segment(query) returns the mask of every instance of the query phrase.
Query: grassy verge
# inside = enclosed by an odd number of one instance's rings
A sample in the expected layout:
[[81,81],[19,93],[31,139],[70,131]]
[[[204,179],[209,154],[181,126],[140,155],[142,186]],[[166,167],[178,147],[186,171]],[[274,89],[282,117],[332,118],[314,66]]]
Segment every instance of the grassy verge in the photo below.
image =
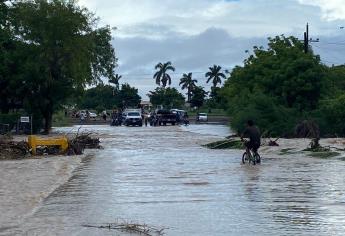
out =
[[312,152],[308,154],[308,156],[318,158],[325,159],[335,157],[340,155],[340,153],[336,152],[328,151],[324,151],[322,152]]
[[53,116],[53,122],[52,122],[54,127],[60,127],[71,126],[70,120],[68,116],[67,118],[64,113],[64,111],[60,111],[56,113]]
[[285,149],[281,149],[279,155],[290,155],[295,154],[300,152],[298,151],[293,148],[283,148]]
[[222,140],[220,141],[213,142],[205,145],[203,146],[212,149],[243,149],[243,143],[239,140]]

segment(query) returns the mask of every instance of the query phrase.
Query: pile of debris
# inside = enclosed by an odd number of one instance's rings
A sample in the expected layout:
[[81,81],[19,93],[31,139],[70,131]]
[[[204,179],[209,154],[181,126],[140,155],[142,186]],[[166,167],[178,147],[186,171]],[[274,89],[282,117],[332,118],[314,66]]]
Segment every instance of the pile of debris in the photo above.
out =
[[30,150],[27,142],[24,141],[18,142],[13,141],[4,139],[0,139],[0,151],[1,149],[0,156],[0,160],[9,159],[21,159],[25,158],[30,154]]
[[[85,134],[77,134],[75,137],[68,139],[68,148],[66,152],[62,153],[61,152],[60,146],[36,146],[36,155],[40,156],[47,155],[54,155],[65,154],[70,156],[75,155],[82,155],[85,149],[99,149],[103,147],[101,147],[99,138],[93,137],[91,133]],[[22,159],[30,157],[32,155],[31,150],[27,141],[13,141],[12,138],[1,134],[0,139],[0,160]]]
[[82,155],[84,151],[84,149],[99,149],[103,148],[101,147],[99,138],[91,137],[91,133],[87,133],[85,134],[80,134],[82,135],[77,134],[74,138],[70,139],[69,140],[69,146],[67,151],[67,155]]

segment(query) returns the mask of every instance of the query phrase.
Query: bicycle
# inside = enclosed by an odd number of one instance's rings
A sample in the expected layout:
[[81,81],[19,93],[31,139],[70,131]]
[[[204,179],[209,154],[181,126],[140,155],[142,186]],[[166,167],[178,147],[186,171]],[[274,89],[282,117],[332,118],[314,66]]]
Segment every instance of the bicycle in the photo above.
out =
[[[248,149],[246,146],[246,151],[243,153],[242,158],[242,164],[245,164],[247,161],[249,164],[252,163],[254,165],[262,163],[261,162],[261,158],[259,154],[257,153],[259,152],[253,152],[255,151]],[[244,143],[248,141],[245,140],[242,140]]]

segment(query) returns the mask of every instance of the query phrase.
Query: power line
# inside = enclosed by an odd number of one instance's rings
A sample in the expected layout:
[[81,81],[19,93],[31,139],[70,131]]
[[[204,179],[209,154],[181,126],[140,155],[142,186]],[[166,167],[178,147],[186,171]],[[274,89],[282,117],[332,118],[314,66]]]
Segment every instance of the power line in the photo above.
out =
[[[322,59],[322,61],[333,64],[344,64],[344,63],[332,61],[330,61]],[[333,58],[339,61],[341,61],[344,59],[341,59],[337,57],[336,58],[333,54]],[[314,45],[312,46],[318,48],[322,50],[323,48],[317,45]]]
[[330,43],[332,42],[328,43],[326,42],[322,44],[331,45],[335,45],[344,46],[345,44],[345,42],[341,43],[340,42],[336,43]]

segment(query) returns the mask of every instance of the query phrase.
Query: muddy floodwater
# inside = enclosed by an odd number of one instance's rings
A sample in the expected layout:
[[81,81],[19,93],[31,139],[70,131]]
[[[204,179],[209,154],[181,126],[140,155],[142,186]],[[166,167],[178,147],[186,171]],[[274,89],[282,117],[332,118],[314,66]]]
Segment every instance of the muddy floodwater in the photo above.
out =
[[[217,140],[231,133],[226,126],[192,125],[188,127],[128,127],[89,126],[85,128],[100,135],[104,149],[87,151],[87,155],[73,172],[72,177],[45,198],[28,214],[15,221],[5,215],[16,210],[14,206],[16,202],[11,203],[11,196],[5,200],[8,211],[1,211],[0,235],[126,235],[125,233],[94,228],[86,228],[81,225],[100,225],[118,220],[141,223],[164,228],[166,235],[257,235],[345,235],[345,162],[339,159],[322,159],[312,158],[300,153],[285,155],[281,155],[274,149],[263,148],[261,152],[263,159],[261,165],[253,166],[241,165],[240,160],[243,150],[209,150],[200,145]],[[17,183],[2,183],[0,195],[10,186]],[[7,172],[2,162],[0,178]],[[57,130],[68,133],[70,128]],[[15,195],[21,191],[17,189]]]

